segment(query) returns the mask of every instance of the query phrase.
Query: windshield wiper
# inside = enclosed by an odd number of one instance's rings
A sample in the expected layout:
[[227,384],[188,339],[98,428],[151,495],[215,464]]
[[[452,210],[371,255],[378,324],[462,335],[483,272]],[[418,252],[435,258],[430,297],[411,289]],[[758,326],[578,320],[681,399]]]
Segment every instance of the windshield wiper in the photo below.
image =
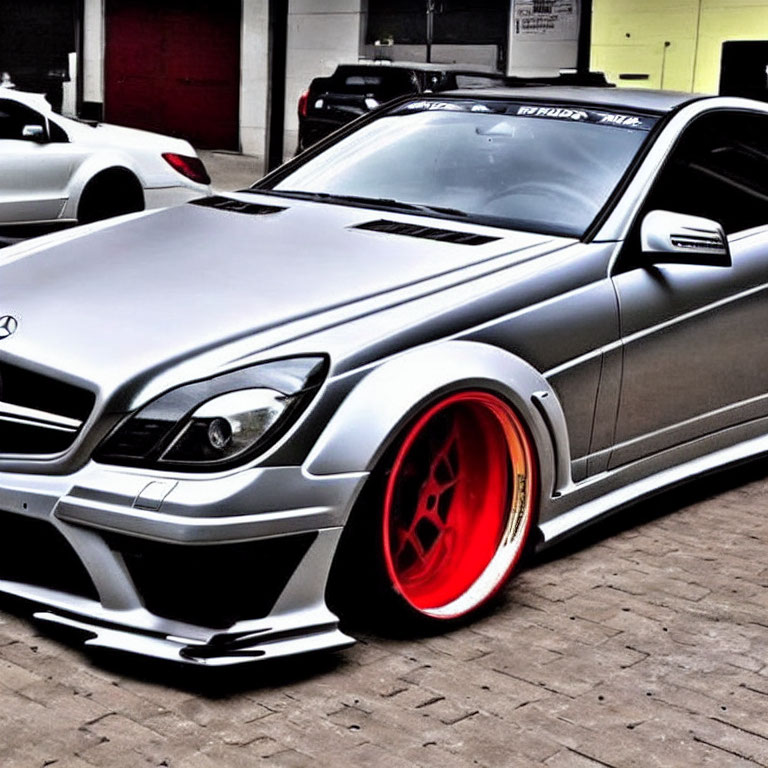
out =
[[407,202],[388,198],[379,198],[350,195],[345,195],[323,192],[311,192],[299,190],[252,189],[243,190],[243,192],[270,194],[300,199],[313,200],[324,202],[333,202],[357,204],[419,213],[434,213],[457,217],[465,217],[469,215],[465,212],[454,208]]

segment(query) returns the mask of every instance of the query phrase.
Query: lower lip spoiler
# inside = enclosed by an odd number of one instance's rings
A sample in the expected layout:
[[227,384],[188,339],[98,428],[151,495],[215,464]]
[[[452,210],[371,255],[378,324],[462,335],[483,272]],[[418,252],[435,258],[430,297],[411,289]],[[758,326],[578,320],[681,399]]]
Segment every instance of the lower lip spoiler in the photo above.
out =
[[207,642],[169,635],[157,636],[131,632],[82,621],[48,611],[34,613],[34,618],[39,621],[65,627],[85,635],[84,645],[93,648],[103,648],[140,654],[166,660],[205,666],[218,667],[271,659],[298,654],[346,648],[355,643],[354,639],[341,632],[335,623],[304,627],[299,630],[250,633],[219,634]]

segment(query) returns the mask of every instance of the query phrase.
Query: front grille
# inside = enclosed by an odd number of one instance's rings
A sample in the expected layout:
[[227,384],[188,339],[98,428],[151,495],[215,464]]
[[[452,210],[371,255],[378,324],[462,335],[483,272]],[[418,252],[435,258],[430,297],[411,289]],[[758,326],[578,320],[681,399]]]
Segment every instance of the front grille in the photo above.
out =
[[52,454],[64,451],[72,444],[84,422],[89,416],[95,401],[95,395],[88,390],[6,363],[0,363],[0,454]]
[[98,594],[84,566],[64,536],[50,523],[45,520],[0,511],[0,579],[47,588],[96,600]]
[[268,615],[294,571],[318,534],[312,532],[249,542],[211,545],[184,545],[156,542],[115,534],[108,536],[108,544],[122,556],[131,577],[147,609],[158,616],[215,629],[226,629],[240,620],[263,618]]

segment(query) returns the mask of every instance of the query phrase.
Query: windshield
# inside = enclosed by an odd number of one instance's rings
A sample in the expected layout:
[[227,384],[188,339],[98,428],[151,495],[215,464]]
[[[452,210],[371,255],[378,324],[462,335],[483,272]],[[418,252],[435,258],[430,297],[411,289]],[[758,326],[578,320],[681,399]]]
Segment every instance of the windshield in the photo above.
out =
[[257,186],[287,195],[317,196],[328,199],[380,202],[383,208],[396,203],[409,203],[439,215],[460,216],[471,220],[540,232],[582,236],[609,198],[656,121],[654,117],[612,113],[573,107],[469,100],[418,100],[401,105],[362,127],[293,169]]

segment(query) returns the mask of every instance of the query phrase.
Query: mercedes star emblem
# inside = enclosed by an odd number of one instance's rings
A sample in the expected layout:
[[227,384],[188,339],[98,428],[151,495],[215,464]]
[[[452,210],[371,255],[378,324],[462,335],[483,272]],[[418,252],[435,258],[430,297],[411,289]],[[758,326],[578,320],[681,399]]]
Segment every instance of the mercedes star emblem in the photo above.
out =
[[1,317],[0,318],[0,340],[7,338],[17,330],[18,322],[13,316],[6,315]]

